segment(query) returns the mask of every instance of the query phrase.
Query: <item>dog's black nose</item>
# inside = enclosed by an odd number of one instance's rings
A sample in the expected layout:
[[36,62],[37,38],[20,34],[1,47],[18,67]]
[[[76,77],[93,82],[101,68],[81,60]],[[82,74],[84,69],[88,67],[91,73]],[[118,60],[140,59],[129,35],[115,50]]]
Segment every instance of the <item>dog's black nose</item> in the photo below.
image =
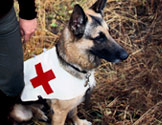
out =
[[124,50],[122,50],[118,52],[118,57],[120,60],[124,60],[128,58],[129,54]]

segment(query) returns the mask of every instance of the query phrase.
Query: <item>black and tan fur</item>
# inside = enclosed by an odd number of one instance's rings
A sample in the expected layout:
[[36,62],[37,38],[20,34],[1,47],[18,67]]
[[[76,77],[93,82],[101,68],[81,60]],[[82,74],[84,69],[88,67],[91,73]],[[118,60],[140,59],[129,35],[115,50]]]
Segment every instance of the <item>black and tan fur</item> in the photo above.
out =
[[[86,74],[100,65],[100,60],[101,58],[107,60],[107,61],[116,63],[126,59],[128,56],[127,52],[118,44],[116,42],[110,35],[109,33],[109,29],[106,23],[103,18],[104,14],[103,10],[106,4],[106,0],[99,0],[89,9],[85,11],[78,5],[76,5],[70,19],[68,24],[65,28],[59,41],[56,47],[57,49],[57,53],[61,64],[62,64],[63,68],[76,77],[82,79],[86,77]],[[66,118],[69,112],[71,112],[71,117],[76,125],[91,125],[91,123],[86,120],[82,120],[78,118],[77,113],[77,107],[84,99],[84,95],[80,95],[80,96],[70,100],[56,100],[58,99],[51,100],[51,108],[53,109],[54,113],[52,117],[52,125],[64,125],[65,121]],[[12,116],[16,117],[15,114],[17,112],[17,108],[14,108],[14,111],[12,112]],[[24,120],[26,119],[16,118],[20,120]]]

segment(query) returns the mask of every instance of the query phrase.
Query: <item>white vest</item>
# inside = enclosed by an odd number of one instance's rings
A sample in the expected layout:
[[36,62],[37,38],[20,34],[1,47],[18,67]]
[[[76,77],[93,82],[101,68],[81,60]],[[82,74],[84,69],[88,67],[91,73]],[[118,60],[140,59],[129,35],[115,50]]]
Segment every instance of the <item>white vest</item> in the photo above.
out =
[[53,99],[68,100],[84,94],[86,94],[85,93],[89,87],[91,87],[95,85],[94,72],[91,72],[91,76],[89,78],[89,85],[85,86],[87,79],[80,79],[75,77],[63,69],[60,64],[56,53],[56,49],[55,47],[51,49],[46,51],[39,55],[28,60],[24,62],[24,76],[25,86],[22,93],[21,98],[22,101],[33,101],[38,100],[38,96],[41,96],[42,98],[49,99]]

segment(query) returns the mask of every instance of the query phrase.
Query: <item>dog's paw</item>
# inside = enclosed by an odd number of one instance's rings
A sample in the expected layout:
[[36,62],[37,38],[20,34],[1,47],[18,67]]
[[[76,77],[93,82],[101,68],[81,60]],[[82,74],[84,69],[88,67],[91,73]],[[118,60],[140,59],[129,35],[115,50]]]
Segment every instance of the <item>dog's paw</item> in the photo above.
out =
[[33,106],[31,106],[31,108],[35,118],[42,121],[46,121],[44,122],[48,121],[48,118],[45,114],[40,108]]
[[92,123],[86,120],[82,120],[82,125],[92,125]]
[[10,114],[10,115],[15,121],[20,122],[26,121],[30,120],[33,116],[32,111],[28,108],[20,104],[16,104],[13,109],[11,113]]
[[46,122],[47,120],[48,122],[48,118],[44,113],[42,116],[41,114],[40,120],[42,120]]
[[85,119],[84,120],[80,119],[79,121],[74,123],[74,125],[91,125],[93,124]]
[[39,111],[35,114],[34,113],[35,118],[36,118],[41,121],[47,122],[48,121],[48,117],[43,113],[45,112],[42,112],[41,110]]

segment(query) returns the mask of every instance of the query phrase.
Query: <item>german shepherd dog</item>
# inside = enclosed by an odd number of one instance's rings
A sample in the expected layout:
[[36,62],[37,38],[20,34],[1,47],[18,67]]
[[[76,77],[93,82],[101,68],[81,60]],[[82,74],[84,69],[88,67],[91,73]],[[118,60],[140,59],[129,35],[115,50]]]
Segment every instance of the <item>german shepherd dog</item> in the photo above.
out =
[[[110,62],[115,63],[119,62],[128,58],[128,53],[113,39],[109,33],[109,29],[108,26],[103,18],[104,14],[103,11],[107,1],[105,0],[97,0],[88,10],[84,11],[80,5],[75,5],[73,12],[71,16],[68,24],[63,31],[62,36],[56,46],[56,49],[59,60],[64,69],[74,76],[80,79],[84,79],[87,77],[87,73],[93,71],[96,67],[100,65],[100,59],[104,59]],[[51,100],[50,106],[54,112],[52,119],[52,125],[64,125],[67,115],[70,114],[73,121],[75,125],[91,125],[91,122],[84,120],[79,119],[77,115],[77,106],[84,100],[86,92],[84,94],[70,100],[61,100],[55,99]],[[19,108],[15,106],[15,107],[11,114],[16,120],[21,121],[26,120],[32,117],[32,114],[29,112],[23,115],[17,115],[19,109],[25,112],[24,108],[19,105]],[[89,89],[92,89],[93,84]]]

